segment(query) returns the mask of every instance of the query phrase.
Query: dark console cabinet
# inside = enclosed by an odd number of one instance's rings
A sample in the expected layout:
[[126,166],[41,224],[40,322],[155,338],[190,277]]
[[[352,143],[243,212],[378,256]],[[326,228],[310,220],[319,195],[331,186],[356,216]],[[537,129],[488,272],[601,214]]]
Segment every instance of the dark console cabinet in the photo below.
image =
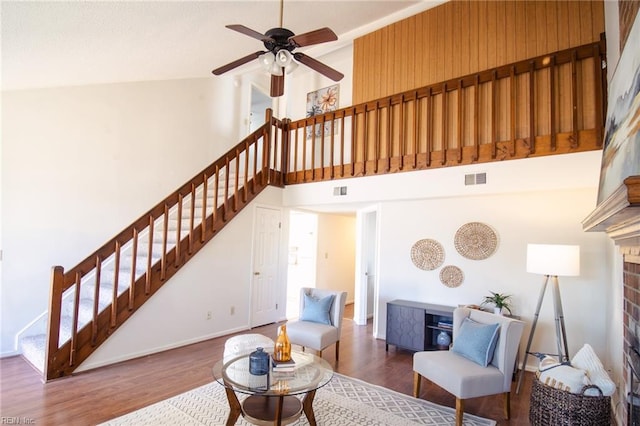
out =
[[442,331],[446,331],[451,338],[452,332],[451,327],[454,307],[401,300],[395,300],[387,303],[386,350],[391,345],[412,351],[435,350],[447,348],[437,345],[437,336]]

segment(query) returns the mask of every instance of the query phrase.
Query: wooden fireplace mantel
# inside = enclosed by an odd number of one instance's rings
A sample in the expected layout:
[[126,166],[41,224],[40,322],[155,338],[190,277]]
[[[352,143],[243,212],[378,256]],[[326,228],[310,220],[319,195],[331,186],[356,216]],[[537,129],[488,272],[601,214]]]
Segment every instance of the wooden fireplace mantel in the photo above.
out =
[[604,201],[582,222],[584,230],[588,232],[606,232],[614,241],[616,245],[624,247],[628,254],[635,255],[640,255],[640,175],[627,177],[611,196]]

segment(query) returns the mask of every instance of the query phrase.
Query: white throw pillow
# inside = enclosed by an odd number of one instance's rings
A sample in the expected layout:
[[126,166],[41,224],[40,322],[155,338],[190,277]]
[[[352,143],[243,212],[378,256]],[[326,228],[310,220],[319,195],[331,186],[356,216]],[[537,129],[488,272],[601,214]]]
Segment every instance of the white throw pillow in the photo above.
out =
[[[610,378],[604,367],[592,348],[589,344],[585,344],[575,355],[572,359],[571,362],[574,367],[579,368],[586,371],[590,381],[594,385],[598,386],[602,392],[604,396],[610,396],[614,394],[616,389],[615,384]],[[585,395],[594,396],[599,396],[600,394],[597,389],[588,389],[585,393]]]
[[558,389],[574,393],[580,393],[584,386],[591,384],[587,375],[586,371],[567,365],[559,363],[555,358],[547,356],[540,361],[539,370],[537,374],[539,380],[546,385]]

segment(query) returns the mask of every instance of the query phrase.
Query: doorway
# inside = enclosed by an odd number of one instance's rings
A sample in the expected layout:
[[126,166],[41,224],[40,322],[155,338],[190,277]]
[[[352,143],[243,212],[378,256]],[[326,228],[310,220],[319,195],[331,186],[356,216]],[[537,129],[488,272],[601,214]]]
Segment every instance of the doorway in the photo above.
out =
[[249,128],[248,135],[253,132],[265,123],[265,112],[267,108],[272,108],[272,99],[254,85],[251,85],[251,100],[250,105]]
[[288,265],[287,276],[287,289],[286,316],[289,320],[299,317],[300,291],[302,287],[316,287],[316,268],[318,232],[318,218],[317,214],[295,211],[291,211],[289,221]]
[[374,324],[374,334],[377,333],[375,329],[377,325],[376,317],[377,313],[378,263],[378,215],[377,208],[358,211],[357,215],[356,268],[355,299],[354,308],[354,321],[359,325],[365,325],[370,319]]

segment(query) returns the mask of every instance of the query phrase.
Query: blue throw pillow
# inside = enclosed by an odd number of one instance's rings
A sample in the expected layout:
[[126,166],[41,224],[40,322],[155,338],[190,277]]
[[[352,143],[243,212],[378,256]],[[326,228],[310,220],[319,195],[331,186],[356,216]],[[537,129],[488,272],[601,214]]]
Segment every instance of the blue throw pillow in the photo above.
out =
[[451,350],[456,353],[484,367],[486,367],[492,361],[499,334],[499,324],[482,324],[474,321],[468,318],[464,318],[457,336],[455,336],[454,342]]
[[330,314],[330,310],[334,299],[334,295],[330,295],[320,299],[315,298],[304,293],[304,308],[302,314],[301,312],[300,320],[314,322],[323,324],[332,325]]

